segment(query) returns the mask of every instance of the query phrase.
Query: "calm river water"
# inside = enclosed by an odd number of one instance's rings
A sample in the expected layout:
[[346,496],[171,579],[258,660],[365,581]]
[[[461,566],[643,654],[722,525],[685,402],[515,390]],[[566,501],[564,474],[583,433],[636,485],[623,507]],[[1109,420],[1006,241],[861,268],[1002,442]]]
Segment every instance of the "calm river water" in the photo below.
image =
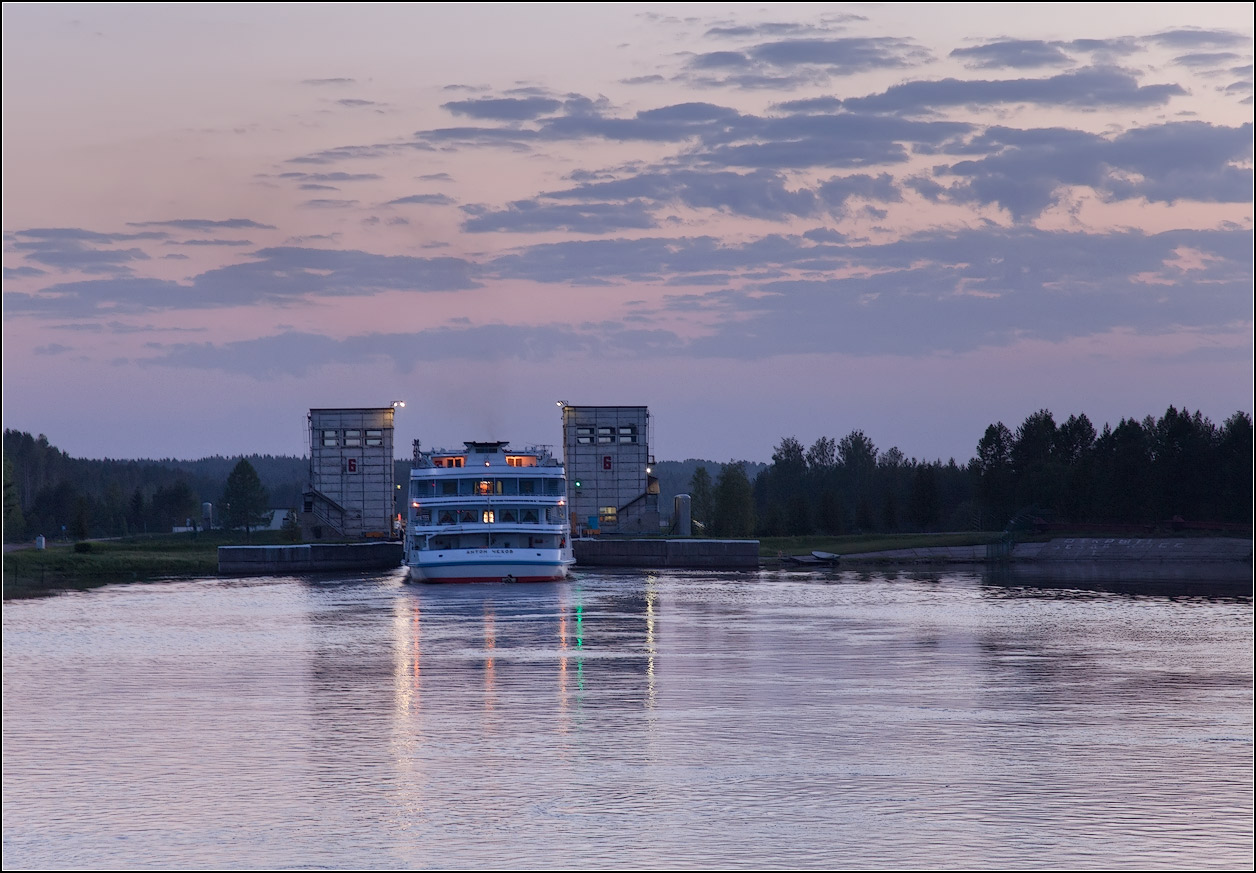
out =
[[125,585],[5,604],[3,622],[3,865],[16,868],[408,868],[751,867],[1248,868],[1253,860],[1253,613],[1250,599],[1147,596],[1012,585],[965,573],[587,573],[557,586],[410,586],[399,572],[371,576],[205,580]]

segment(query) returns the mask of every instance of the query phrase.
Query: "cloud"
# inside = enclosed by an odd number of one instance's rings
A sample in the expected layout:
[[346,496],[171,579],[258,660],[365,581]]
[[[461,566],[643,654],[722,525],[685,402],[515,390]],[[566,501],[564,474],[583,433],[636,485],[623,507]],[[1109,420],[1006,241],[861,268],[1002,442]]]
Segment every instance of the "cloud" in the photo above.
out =
[[1249,45],[1252,37],[1231,31],[1196,29],[1176,29],[1157,33],[1146,38],[1150,41],[1162,45],[1174,48],[1221,47],[1233,45]]
[[545,97],[529,97],[527,98],[480,98],[443,103],[442,107],[453,114],[482,119],[505,121],[516,121],[529,120],[553,113],[562,107],[562,101]]
[[623,203],[591,203],[576,205],[564,205],[548,204],[535,201],[517,201],[500,210],[482,210],[466,207],[472,215],[463,222],[462,229],[469,232],[537,232],[563,230],[576,233],[601,234],[624,229],[652,228],[656,225],[645,204],[633,202]]
[[970,67],[983,69],[1000,68],[1036,68],[1050,66],[1068,66],[1072,59],[1061,50],[1058,43],[1050,43],[1039,40],[1014,40],[1008,39],[954,50],[949,55],[967,62]]
[[669,170],[643,173],[621,179],[592,182],[572,188],[543,195],[547,199],[634,202],[651,202],[657,207],[678,205],[696,209],[711,209],[735,215],[772,220],[814,215],[826,210],[840,210],[847,198],[856,195],[884,201],[897,201],[900,197],[889,176],[874,177],[863,175],[835,178],[813,190],[805,187],[790,188],[784,174],[769,170],[756,170],[745,174],[728,171]]
[[349,199],[329,199],[324,198],[308,200],[299,205],[305,208],[320,209],[338,209],[349,208],[357,205],[360,201]]
[[318,183],[342,183],[362,181],[376,181],[382,179],[381,175],[374,173],[329,172],[321,173],[286,172],[278,175],[278,178]]
[[422,151],[431,152],[436,150],[432,145],[416,142],[406,142],[402,143],[386,143],[378,144],[341,146],[286,159],[285,163],[298,164],[325,165],[338,163],[347,160],[356,160],[382,158],[404,151]]
[[7,250],[20,253],[24,260],[37,263],[63,271],[73,271],[95,274],[125,275],[131,273],[128,262],[149,260],[149,255],[139,248],[119,249],[97,247],[101,245],[108,246],[119,240],[160,239],[167,235],[159,233],[133,234],[105,234],[74,228],[39,228],[13,232],[7,242]]
[[47,275],[47,271],[28,266],[20,266],[22,267],[11,268],[5,267],[3,273],[5,279],[31,278],[40,276]]
[[960,162],[944,169],[949,173],[963,178],[963,183],[946,191],[946,199],[998,204],[1018,220],[1034,217],[1054,203],[1064,185],[1088,186],[1107,199],[1145,198],[1154,201],[1246,202],[1251,199],[1252,169],[1233,165],[1251,160],[1252,125],[1230,128],[1199,122],[1176,122],[1131,130],[1112,139],[1071,130],[1053,129],[1032,131],[992,128],[976,140],[980,150],[990,153],[977,160]]
[[[805,36],[824,32],[825,28],[802,22],[781,22],[764,22],[741,25],[718,25],[708,28],[704,35],[709,38],[748,39],[761,39],[769,37],[798,36]],[[857,16],[850,16],[846,20],[867,20]]]
[[927,51],[910,40],[886,37],[830,37],[782,39],[756,43],[737,50],[722,50],[689,55],[680,78],[691,85],[700,87],[775,88],[791,88],[809,84],[822,84],[834,76],[844,76],[876,70],[905,68],[925,62],[931,57]]
[[375,106],[384,105],[374,101],[357,98],[343,98],[336,101],[337,104],[348,108],[354,108],[370,106]]
[[1240,55],[1230,52],[1199,52],[1179,56],[1174,59],[1175,63],[1194,68],[1224,67],[1242,59]]
[[388,201],[383,205],[407,205],[411,204],[434,205],[448,205],[454,203],[454,199],[442,194],[415,194]]
[[72,241],[88,243],[110,243],[118,241],[165,239],[168,235],[160,232],[147,232],[132,234],[104,233],[77,228],[35,228],[11,232],[11,236],[51,243],[59,241]]
[[315,78],[302,80],[302,84],[313,86],[339,86],[353,84],[357,81],[353,78],[341,77],[335,77],[331,78]]
[[167,241],[164,245],[201,246],[220,246],[235,247],[250,246],[254,244],[251,240],[238,240],[226,239],[222,240],[206,239],[190,239],[181,241]]
[[160,221],[128,222],[127,225],[133,227],[170,227],[185,230],[205,231],[219,229],[239,229],[246,228],[272,230],[277,229],[272,225],[263,224],[249,219],[234,218],[225,220],[193,219],[179,219]]
[[1167,84],[1140,86],[1136,77],[1127,71],[1112,67],[1090,67],[1045,78],[1002,80],[965,80],[950,78],[937,81],[914,81],[894,86],[879,94],[845,100],[842,105],[849,110],[872,112],[932,112],[939,107],[993,105],[1008,103],[1028,103],[1049,106],[1067,106],[1075,108],[1128,107],[1148,107],[1165,104],[1172,96],[1184,96],[1187,92],[1178,84]]

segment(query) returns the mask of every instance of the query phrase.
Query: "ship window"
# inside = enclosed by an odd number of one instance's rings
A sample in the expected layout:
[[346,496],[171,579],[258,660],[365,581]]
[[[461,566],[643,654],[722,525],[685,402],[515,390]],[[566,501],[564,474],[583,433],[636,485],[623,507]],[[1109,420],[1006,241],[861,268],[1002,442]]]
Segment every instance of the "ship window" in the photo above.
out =
[[349,429],[344,431],[344,445],[347,447],[359,447],[361,444],[361,430]]
[[536,493],[536,479],[519,479],[519,493],[522,495],[530,495]]
[[524,509],[521,514],[521,521],[524,523],[538,523],[538,513],[536,509]]
[[369,447],[383,447],[383,431],[379,429],[366,429],[366,445]]
[[441,491],[442,495],[456,495],[458,491],[458,485],[457,480],[446,479],[441,482]]
[[488,480],[482,480],[477,483],[476,489],[476,493],[482,495],[487,495],[491,493],[492,489],[492,482]]
[[481,521],[486,524],[490,524],[495,522],[495,514],[493,510],[483,510]]
[[441,524],[454,524],[456,521],[455,511],[451,510],[442,510],[440,513],[438,523]]
[[416,514],[416,523],[422,525],[431,525],[431,511],[424,511]]
[[338,445],[337,434],[337,430],[322,430],[322,443],[323,447],[335,447]]
[[517,517],[515,511],[510,509],[503,509],[501,513],[503,523],[513,523],[517,521]]
[[599,507],[598,513],[599,525],[613,525],[617,524],[617,508],[612,506]]
[[474,510],[461,510],[459,514],[459,520],[464,523],[475,523],[477,519]]

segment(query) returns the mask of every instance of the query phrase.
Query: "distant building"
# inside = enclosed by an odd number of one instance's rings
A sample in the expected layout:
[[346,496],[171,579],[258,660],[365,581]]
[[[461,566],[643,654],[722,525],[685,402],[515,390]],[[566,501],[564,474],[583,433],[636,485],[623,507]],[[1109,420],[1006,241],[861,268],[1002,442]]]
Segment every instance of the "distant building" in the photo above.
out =
[[311,410],[308,416],[310,456],[309,483],[304,493],[300,519],[303,536],[308,539],[332,538],[336,539],[391,538],[394,530],[395,481],[394,468],[394,407]]
[[573,535],[600,534],[659,533],[659,483],[651,473],[653,461],[649,447],[649,413],[646,407],[584,406],[563,405],[563,434],[564,460]]

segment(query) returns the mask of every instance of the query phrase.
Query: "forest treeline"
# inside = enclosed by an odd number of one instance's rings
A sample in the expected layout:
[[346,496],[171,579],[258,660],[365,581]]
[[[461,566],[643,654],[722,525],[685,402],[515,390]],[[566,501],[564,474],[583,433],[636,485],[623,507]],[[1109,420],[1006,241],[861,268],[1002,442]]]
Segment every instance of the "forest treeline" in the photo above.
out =
[[[166,532],[190,518],[200,522],[202,502],[218,503],[228,478],[241,457],[213,457],[190,461],[170,459],[155,460],[75,459],[50,444],[46,436],[5,429],[3,437],[4,473],[4,541],[17,542],[39,535],[76,538],[122,536],[148,532]],[[268,492],[274,508],[297,507],[308,475],[308,462],[305,458],[252,455],[247,457]]]
[[689,482],[693,517],[707,533],[718,536],[766,536],[955,530],[1002,530],[1015,519],[1082,525],[1137,524],[1154,525],[1175,519],[1252,525],[1253,440],[1251,415],[1239,411],[1218,426],[1202,415],[1170,407],[1160,418],[1125,419],[1098,432],[1084,413],[1058,424],[1048,409],[1032,413],[1013,431],[1001,422],[989,425],[976,445],[976,456],[966,463],[908,459],[897,447],[882,451],[859,429],[839,440],[822,436],[807,448],[793,436],[782,439],[772,455],[772,463],[751,481],[742,462],[723,465],[714,478],[705,466],[696,469]]
[[[1174,519],[1252,525],[1253,437],[1251,415],[1238,411],[1219,426],[1200,414],[1170,407],[1160,418],[1125,419],[1098,432],[1083,413],[1058,424],[1047,409],[1032,413],[1013,431],[1001,422],[989,425],[975,445],[975,457],[964,463],[909,459],[897,448],[881,450],[859,429],[840,439],[821,437],[808,447],[792,436],[781,439],[768,466],[741,461],[722,465],[692,459],[659,464],[665,516],[670,510],[670,495],[689,491],[700,530],[718,536],[760,536],[952,530],[1002,530],[1014,517],[1080,524],[1155,524]],[[190,518],[199,519],[201,502],[218,502],[239,457],[214,457],[197,460],[89,460],[72,458],[51,445],[46,437],[4,430],[4,539],[15,543],[39,534],[80,538],[166,531]],[[299,456],[247,456],[275,508],[297,507],[308,476],[308,460]],[[410,462],[397,460],[397,482],[405,482]]]

